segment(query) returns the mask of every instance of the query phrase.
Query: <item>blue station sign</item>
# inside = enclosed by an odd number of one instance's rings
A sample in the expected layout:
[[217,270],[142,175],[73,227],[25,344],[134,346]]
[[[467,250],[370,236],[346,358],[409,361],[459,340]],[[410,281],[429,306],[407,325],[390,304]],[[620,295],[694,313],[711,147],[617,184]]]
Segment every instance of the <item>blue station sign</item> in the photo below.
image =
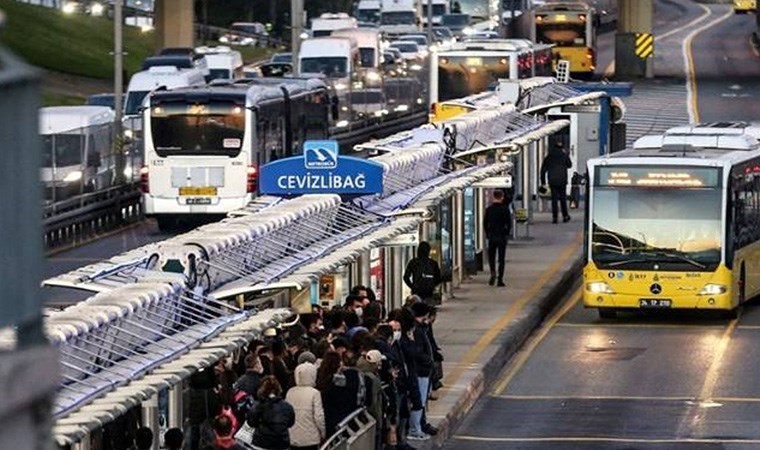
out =
[[338,142],[331,140],[321,140],[317,141],[305,141],[303,155],[274,161],[263,166],[260,171],[259,188],[261,194],[276,195],[282,196],[312,194],[361,195],[381,193],[383,188],[383,165],[372,161],[340,155]]

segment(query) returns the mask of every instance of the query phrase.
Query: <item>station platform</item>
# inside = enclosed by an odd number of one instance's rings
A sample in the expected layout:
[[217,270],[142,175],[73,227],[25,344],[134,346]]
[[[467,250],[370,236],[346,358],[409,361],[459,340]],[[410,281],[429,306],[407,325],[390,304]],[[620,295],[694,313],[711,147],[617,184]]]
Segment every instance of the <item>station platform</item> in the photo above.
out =
[[583,219],[582,209],[571,210],[572,220],[567,223],[552,224],[550,213],[536,213],[530,228],[530,239],[520,238],[508,242],[505,287],[488,286],[488,268],[465,281],[439,308],[434,330],[437,343],[443,350],[444,387],[437,391],[438,400],[428,402],[428,422],[440,429],[438,435],[427,441],[409,442],[417,449],[431,449],[441,447],[470,409],[496,378],[505,364],[518,350],[534,329],[538,326],[560,299],[580,278]]

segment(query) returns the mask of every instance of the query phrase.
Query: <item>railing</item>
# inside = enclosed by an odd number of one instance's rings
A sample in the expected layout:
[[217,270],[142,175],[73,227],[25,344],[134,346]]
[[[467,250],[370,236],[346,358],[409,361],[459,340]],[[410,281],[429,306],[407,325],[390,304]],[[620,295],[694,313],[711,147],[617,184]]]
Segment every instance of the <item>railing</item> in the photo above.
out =
[[377,422],[364,407],[355,411],[338,424],[338,429],[320,448],[320,450],[371,450],[376,448],[376,434]]
[[140,194],[137,182],[110,188],[54,203],[45,206],[43,211],[44,235],[44,241],[46,248],[50,249],[75,242],[100,233],[112,230],[142,219],[143,214],[140,201]]

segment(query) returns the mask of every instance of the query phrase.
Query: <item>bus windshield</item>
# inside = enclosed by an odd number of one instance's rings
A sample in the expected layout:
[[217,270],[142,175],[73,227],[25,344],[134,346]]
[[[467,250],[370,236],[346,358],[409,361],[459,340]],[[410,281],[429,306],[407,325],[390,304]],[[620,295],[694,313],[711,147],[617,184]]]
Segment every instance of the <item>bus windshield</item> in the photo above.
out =
[[536,28],[536,38],[539,43],[550,44],[555,44],[559,46],[578,46],[582,47],[587,45],[586,38],[586,28],[584,23],[550,23],[549,24],[539,25]]
[[381,25],[414,25],[416,17],[414,11],[393,11],[389,12],[381,12]]
[[593,261],[602,269],[618,268],[622,270],[651,269],[678,271],[713,271],[721,261],[721,188],[700,188],[594,187],[593,199],[591,252]]
[[344,57],[314,57],[312,58],[303,58],[300,60],[301,68],[301,73],[320,73],[328,77],[339,78],[346,77],[348,72],[347,67],[348,58]]
[[137,115],[144,99],[148,95],[149,91],[132,91],[127,93],[124,115]]
[[444,101],[463,97],[487,91],[500,79],[510,78],[510,71],[509,56],[484,56],[473,55],[469,56],[439,56],[438,79],[438,101]]
[[370,68],[375,66],[375,48],[360,48],[360,66],[366,68]]
[[42,159],[42,167],[48,168],[57,167],[80,165],[82,161],[82,155],[84,144],[84,134],[55,134],[53,135],[42,135],[43,146]]
[[[432,16],[441,16],[446,14],[446,4],[432,4]],[[423,17],[427,17],[428,13],[428,9],[429,5],[423,3],[422,7],[422,11]]]
[[230,102],[213,101],[202,104],[189,104],[182,102],[167,102],[151,108],[151,133],[155,150],[160,157],[180,155],[219,155],[234,157],[240,153],[245,130],[245,109]]

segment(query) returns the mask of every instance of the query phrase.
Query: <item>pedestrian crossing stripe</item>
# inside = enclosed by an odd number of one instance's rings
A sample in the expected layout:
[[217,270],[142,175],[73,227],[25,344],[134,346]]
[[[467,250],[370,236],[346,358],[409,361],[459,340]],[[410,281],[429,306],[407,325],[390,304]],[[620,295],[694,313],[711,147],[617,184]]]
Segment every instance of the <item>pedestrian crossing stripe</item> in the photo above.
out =
[[650,33],[636,33],[635,46],[635,53],[638,57],[642,59],[646,59],[652,57],[654,53],[654,36]]

